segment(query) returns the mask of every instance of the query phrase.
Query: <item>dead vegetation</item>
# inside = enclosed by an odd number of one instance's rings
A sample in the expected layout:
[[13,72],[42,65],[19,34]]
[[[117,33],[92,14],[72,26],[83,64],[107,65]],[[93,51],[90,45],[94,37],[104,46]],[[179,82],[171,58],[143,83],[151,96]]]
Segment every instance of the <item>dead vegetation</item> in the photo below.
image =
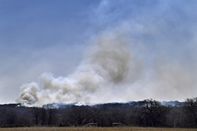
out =
[[197,131],[197,129],[181,128],[149,128],[133,127],[112,127],[114,128],[110,127],[107,128],[103,127],[75,127],[67,128],[45,127],[34,127],[30,128],[0,128],[0,131]]

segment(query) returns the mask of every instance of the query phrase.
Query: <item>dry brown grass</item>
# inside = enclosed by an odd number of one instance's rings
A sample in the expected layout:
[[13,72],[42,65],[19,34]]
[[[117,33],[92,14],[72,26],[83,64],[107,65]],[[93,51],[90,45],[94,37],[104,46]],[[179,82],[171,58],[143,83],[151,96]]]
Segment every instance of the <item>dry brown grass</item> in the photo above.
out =
[[128,127],[124,127],[110,128],[88,127],[83,127],[77,128],[79,127],[74,128],[76,127],[70,128],[62,128],[50,127],[52,128],[46,127],[35,127],[31,128],[0,128],[0,131],[197,131],[197,129],[191,129],[169,128],[148,128]]

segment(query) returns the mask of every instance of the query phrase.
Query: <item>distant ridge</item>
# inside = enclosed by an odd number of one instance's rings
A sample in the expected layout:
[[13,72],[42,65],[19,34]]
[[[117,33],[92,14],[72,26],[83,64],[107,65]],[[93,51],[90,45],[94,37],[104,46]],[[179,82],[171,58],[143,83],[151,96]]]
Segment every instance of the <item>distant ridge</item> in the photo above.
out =
[[[112,107],[143,107],[145,103],[143,102],[145,101],[132,101],[124,103],[119,102],[98,104],[90,105],[76,105],[75,103],[71,104],[59,103],[51,103],[43,105],[42,108],[47,109],[61,109],[70,108],[74,106],[89,106],[98,108],[101,107],[109,107],[107,106]],[[163,101],[158,103],[162,106],[169,107],[182,107],[184,104],[184,102],[176,101]],[[1,108],[3,106],[15,107],[18,107],[25,106],[20,103],[11,103],[7,104],[0,104]]]
[[[145,103],[143,102],[145,101],[129,101],[131,102],[123,103],[118,102],[110,103],[98,104],[92,105],[90,106],[97,108],[102,107],[143,107]],[[89,106],[91,105],[80,105],[72,104],[56,103],[52,103],[48,104],[41,106],[46,109],[61,109],[70,108],[74,106]],[[176,101],[163,101],[158,103],[162,106],[169,107],[182,107],[184,104],[184,102]]]

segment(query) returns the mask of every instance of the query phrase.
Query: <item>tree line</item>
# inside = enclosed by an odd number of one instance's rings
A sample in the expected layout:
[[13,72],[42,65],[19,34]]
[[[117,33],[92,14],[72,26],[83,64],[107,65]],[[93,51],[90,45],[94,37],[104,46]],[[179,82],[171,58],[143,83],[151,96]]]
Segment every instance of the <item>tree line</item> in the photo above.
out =
[[150,99],[136,102],[126,103],[114,103],[104,104],[89,106],[88,105],[84,106],[71,105],[60,108],[50,108],[44,107],[40,108],[36,107],[26,107],[19,104],[14,104],[0,105],[0,127],[19,127],[42,126],[55,126],[60,127],[65,126],[98,126],[102,127],[121,126],[131,126],[154,127],[184,127],[197,128],[197,98],[191,98],[193,99],[188,99],[180,104],[170,105],[164,105],[157,101]]

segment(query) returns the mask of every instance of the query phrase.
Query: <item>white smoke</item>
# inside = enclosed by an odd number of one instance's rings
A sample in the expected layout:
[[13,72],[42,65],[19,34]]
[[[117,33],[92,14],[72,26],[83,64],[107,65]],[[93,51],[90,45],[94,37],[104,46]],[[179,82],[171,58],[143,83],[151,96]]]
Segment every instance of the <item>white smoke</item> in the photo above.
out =
[[[197,69],[197,49],[197,35],[194,22],[194,11],[192,10],[196,4],[186,2],[174,1],[145,2],[143,6],[141,3],[124,0],[124,1],[115,2],[103,0],[100,4],[98,8],[95,8],[96,11],[89,11],[93,13],[91,18],[96,24],[99,31],[109,29],[110,31],[97,36],[92,43],[93,44],[87,54],[88,54],[75,71],[66,77],[57,77],[50,73],[44,73],[40,78],[40,82],[31,82],[22,86],[18,101],[27,105],[34,105],[38,106],[53,102],[85,104],[137,100],[151,98],[159,100],[183,100],[190,97],[195,97],[197,93],[197,75],[196,77]],[[184,8],[180,5],[186,5]],[[90,36],[96,32],[93,31]],[[184,18],[188,18],[186,22]]]
[[[132,100],[137,100],[149,98],[160,100],[184,100],[184,98],[195,97],[197,84],[196,79],[196,70],[194,66],[185,64],[176,60],[174,62],[170,59],[166,60],[158,54],[158,60],[151,61],[151,66],[145,66],[139,61],[139,57],[136,56],[136,52],[132,50],[137,48],[131,48],[133,44],[130,41],[125,32],[126,28],[119,28],[110,32],[106,32],[96,37],[93,41],[93,46],[88,51],[87,55],[75,71],[71,74],[65,77],[56,77],[51,73],[45,73],[41,75],[39,82],[33,82],[22,85],[20,95],[18,101],[26,105],[39,106],[50,103],[65,103],[86,104],[90,104],[110,102],[124,102]],[[146,54],[146,52],[137,52],[138,56],[140,54]],[[117,30],[121,29],[123,33]],[[143,58],[143,64],[145,61]]]
[[104,33],[98,37],[94,41],[94,45],[91,49],[87,56],[80,66],[77,68],[75,72],[71,74],[66,77],[55,77],[50,73],[44,73],[41,77],[40,82],[34,82],[26,84],[22,86],[20,96],[18,101],[26,105],[34,105],[38,106],[49,103],[67,103],[86,104],[95,103],[94,99],[91,99],[100,91],[107,91],[107,88],[113,89],[117,86],[121,87],[123,83],[134,82],[139,74],[139,67],[128,45],[129,41],[120,34],[116,32],[107,32],[109,33]]

